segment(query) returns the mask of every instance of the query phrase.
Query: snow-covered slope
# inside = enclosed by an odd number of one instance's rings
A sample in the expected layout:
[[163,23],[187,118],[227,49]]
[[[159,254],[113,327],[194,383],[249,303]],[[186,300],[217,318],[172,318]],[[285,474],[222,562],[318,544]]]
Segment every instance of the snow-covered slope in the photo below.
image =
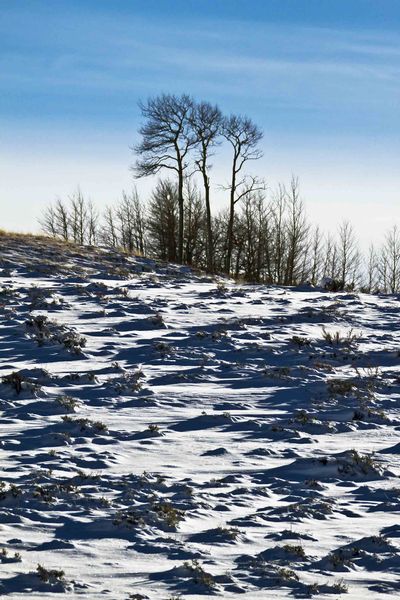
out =
[[347,591],[347,597],[368,599],[400,597],[399,453],[400,447],[399,298],[221,283],[183,267],[163,265],[105,250],[81,249],[35,238],[2,236],[0,257],[1,461],[0,505],[1,593],[11,598],[54,598],[64,591],[69,597],[116,600],[220,597],[253,599],[330,597]]

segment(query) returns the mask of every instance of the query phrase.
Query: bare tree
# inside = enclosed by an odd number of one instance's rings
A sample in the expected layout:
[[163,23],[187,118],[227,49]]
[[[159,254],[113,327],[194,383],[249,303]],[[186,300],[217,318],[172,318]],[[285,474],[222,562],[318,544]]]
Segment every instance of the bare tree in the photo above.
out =
[[87,241],[89,245],[94,245],[98,242],[99,226],[99,214],[96,207],[90,199],[87,206],[87,221],[88,219],[87,228]]
[[69,221],[71,229],[72,238],[75,243],[82,245],[85,243],[86,239],[88,224],[88,207],[83,195],[79,188],[70,198],[70,202]]
[[366,292],[370,293],[374,292],[377,288],[379,284],[379,270],[378,257],[377,253],[373,244],[369,245],[368,253],[366,263]]
[[227,225],[229,218],[229,211],[226,207],[213,217],[213,258],[214,270],[219,273],[223,273],[225,266],[225,258],[227,246],[227,236],[226,238]]
[[57,214],[55,208],[51,205],[44,209],[42,216],[38,220],[42,231],[47,235],[51,237],[55,238],[59,237],[60,233],[58,229],[57,222]]
[[243,274],[246,279],[255,282],[261,282],[266,247],[265,236],[268,230],[267,228],[268,210],[265,203],[265,196],[260,192],[248,195],[243,198],[241,204],[241,211],[238,219],[241,225],[241,230],[237,234],[235,230],[235,237],[242,236],[244,245],[243,252]]
[[229,217],[227,233],[227,249],[225,261],[225,270],[228,274],[231,269],[231,263],[233,243],[233,232],[235,208],[236,204],[246,195],[264,188],[264,184],[255,177],[248,178],[242,175],[242,170],[247,162],[261,158],[262,154],[261,150],[257,147],[263,136],[262,132],[249,118],[235,115],[231,116],[223,120],[222,129],[222,134],[226,140],[230,143],[233,152],[230,184],[228,188],[230,193],[229,204]]
[[353,228],[349,222],[345,221],[339,227],[338,252],[339,274],[340,281],[343,288],[348,287],[353,288],[357,281],[359,274],[360,256]]
[[204,265],[203,261],[205,224],[205,214],[204,207],[201,196],[195,183],[194,185],[189,178],[185,182],[185,224],[184,247],[184,258],[186,263],[191,265],[193,264],[199,267]]
[[272,282],[279,284],[283,284],[284,272],[284,263],[286,247],[285,215],[286,205],[286,192],[284,186],[280,184],[274,194],[272,200],[271,206],[273,225],[273,232],[271,237],[273,238],[270,254],[272,258],[272,263],[271,272],[273,273],[272,278]]
[[153,191],[148,206],[147,215],[147,223],[150,249],[154,256],[170,262],[176,262],[177,256],[178,216],[178,201],[177,186],[169,180],[164,181],[160,180]]
[[102,226],[100,230],[100,238],[103,244],[116,248],[119,244],[115,212],[113,208],[109,206],[107,206],[104,211],[103,216],[103,221]]
[[395,225],[386,235],[384,244],[381,251],[379,266],[380,275],[383,283],[384,290],[391,293],[397,293],[400,289],[400,233],[398,228]]
[[197,168],[201,174],[204,188],[204,195],[206,211],[207,239],[206,249],[207,257],[207,268],[211,273],[214,269],[213,260],[213,241],[212,220],[210,200],[210,178],[209,173],[211,166],[208,161],[212,155],[212,151],[218,143],[218,138],[220,134],[222,121],[222,114],[218,106],[210,104],[209,102],[201,102],[195,104],[192,112],[191,123],[197,139],[197,154],[195,159],[195,163]]
[[337,258],[338,256],[338,249],[337,244],[331,233],[326,236],[325,244],[323,264],[323,268],[322,270],[324,279],[330,279],[334,280],[339,278],[339,270]]
[[144,209],[135,188],[130,195],[123,191],[122,199],[116,207],[115,214],[119,236],[121,246],[130,253],[135,251],[144,252]]
[[189,152],[197,144],[197,138],[192,127],[193,99],[186,94],[179,96],[165,94],[150,99],[145,103],[140,103],[142,114],[146,121],[139,131],[143,140],[134,149],[139,156],[134,168],[135,176],[142,177],[156,174],[165,169],[172,170],[177,173],[178,181],[177,193],[179,214],[178,237],[178,261],[183,263],[184,211],[184,179],[189,165],[188,158]]
[[299,196],[299,183],[297,177],[292,177],[289,189],[285,192],[288,216],[286,226],[286,235],[287,253],[285,274],[284,283],[287,285],[293,285],[298,283],[299,274],[298,272],[304,253],[304,248],[306,244],[309,228],[306,221],[304,205]]
[[323,241],[323,237],[319,227],[317,226],[313,230],[310,242],[310,252],[311,256],[310,265],[310,281],[312,285],[316,285],[320,278],[321,271],[323,260],[322,251]]

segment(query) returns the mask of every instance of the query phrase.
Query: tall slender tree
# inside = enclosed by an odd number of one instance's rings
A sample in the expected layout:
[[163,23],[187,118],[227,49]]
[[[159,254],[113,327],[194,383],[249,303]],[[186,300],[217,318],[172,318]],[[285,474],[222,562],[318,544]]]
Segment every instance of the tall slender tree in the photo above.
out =
[[302,258],[304,258],[304,248],[307,241],[309,230],[306,219],[303,202],[299,195],[299,183],[297,178],[293,176],[291,180],[289,189],[286,192],[286,203],[288,211],[288,216],[286,225],[287,251],[286,267],[284,281],[285,285],[293,285],[297,283],[299,278],[299,269],[301,266]]
[[117,206],[115,212],[115,218],[121,246],[130,253],[138,251],[143,255],[145,246],[144,237],[144,209],[135,187],[130,194],[123,192],[121,200]]
[[397,226],[395,225],[386,233],[385,240],[380,254],[379,269],[382,283],[385,291],[391,293],[397,293],[400,289],[400,232]]
[[210,179],[209,172],[211,167],[209,160],[212,155],[213,148],[219,144],[219,136],[221,132],[222,114],[217,105],[213,105],[208,102],[201,102],[194,105],[191,122],[197,141],[197,154],[195,160],[196,166],[201,175],[203,182],[206,214],[207,239],[206,244],[207,268],[211,273],[214,269],[213,258],[213,240],[212,221],[210,197]]
[[241,173],[243,168],[247,162],[261,158],[262,154],[261,150],[257,147],[263,136],[262,131],[249,118],[235,115],[231,115],[223,120],[222,129],[222,134],[232,147],[232,156],[231,177],[229,187],[229,218],[227,232],[227,249],[225,261],[225,271],[230,274],[232,256],[235,207],[238,202],[246,195],[264,188],[262,183],[257,177],[247,177]]
[[360,255],[357,242],[352,225],[348,221],[344,221],[339,227],[338,236],[338,258],[340,277],[340,281],[343,288],[349,287],[352,288],[355,286],[359,273],[358,273],[360,262]]
[[139,155],[133,170],[137,178],[153,175],[164,169],[172,170],[177,173],[178,183],[178,211],[179,215],[178,232],[178,261],[183,263],[184,223],[184,182],[189,164],[189,152],[197,144],[197,138],[191,125],[194,103],[191,97],[185,94],[180,96],[163,94],[139,104],[145,121],[139,131],[142,137],[141,142],[133,149]]
[[149,240],[149,247],[153,255],[164,260],[175,262],[177,258],[178,202],[177,188],[176,184],[168,180],[159,180],[151,195],[148,205],[147,212],[147,228]]

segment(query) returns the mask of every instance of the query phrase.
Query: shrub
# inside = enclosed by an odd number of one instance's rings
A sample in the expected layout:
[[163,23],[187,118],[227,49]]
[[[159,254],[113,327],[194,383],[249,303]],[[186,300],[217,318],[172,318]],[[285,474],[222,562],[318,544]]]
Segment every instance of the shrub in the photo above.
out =
[[199,584],[210,589],[214,588],[216,584],[214,579],[212,575],[204,570],[198,561],[194,559],[191,562],[185,561],[184,566],[192,575],[194,583]]
[[64,581],[65,574],[63,570],[53,569],[48,569],[43,566],[38,564],[36,569],[38,577],[42,581],[46,583],[56,583]]
[[17,394],[20,394],[22,390],[22,384],[24,380],[21,375],[17,372],[12,372],[11,374],[3,376],[2,378],[2,382],[3,384],[8,385],[14,389]]
[[57,322],[49,320],[46,315],[36,315],[29,318],[25,324],[29,335],[36,341],[39,346],[43,346],[46,342],[57,343],[64,346],[69,351],[76,354],[80,354],[82,352],[82,348],[86,346],[86,338],[67,326],[59,324]]
[[151,316],[148,318],[149,322],[158,327],[165,327],[165,322],[163,317],[161,313],[156,313],[155,315]]
[[56,398],[56,402],[64,409],[70,412],[74,412],[76,408],[78,405],[78,401],[72,397],[70,396],[64,395],[66,396],[60,396]]
[[153,511],[166,523],[169,527],[176,528],[180,522],[184,517],[184,512],[172,506],[172,504],[163,502],[158,502],[152,506]]
[[291,342],[299,347],[299,348],[307,346],[310,346],[311,342],[311,340],[305,337],[297,336],[296,335],[291,337]]
[[8,563],[21,562],[22,560],[21,554],[18,552],[13,553],[15,554],[10,554],[7,549],[3,548],[0,551],[0,563]]
[[223,527],[219,527],[217,531],[222,537],[227,538],[230,540],[235,541],[237,538],[239,534],[239,529],[238,529],[234,527],[227,527],[229,528]]
[[287,544],[283,546],[284,551],[287,553],[298,556],[298,557],[305,558],[306,556],[304,549],[301,545],[297,545]]
[[299,581],[299,577],[297,575],[292,569],[282,567],[277,569],[277,574],[279,578],[285,581],[294,580]]
[[332,589],[337,593],[347,593],[348,591],[348,585],[346,584],[345,583],[343,579],[340,580],[336,582],[332,585]]
[[322,331],[322,336],[325,341],[329,344],[333,346],[343,346],[348,347],[354,344],[359,338],[359,334],[355,333],[352,327],[345,335],[339,331],[332,332],[328,331],[323,326]]
[[344,289],[344,284],[343,280],[336,279],[330,278],[326,278],[323,286],[326,291],[335,292],[343,291]]
[[354,380],[348,378],[348,379],[335,378],[328,380],[327,384],[328,388],[328,392],[332,395],[340,395],[344,396],[350,394],[354,389]]
[[81,431],[92,430],[99,432],[104,432],[108,430],[107,426],[103,422],[99,421],[93,421],[87,418],[79,418],[75,419],[67,415],[62,416],[62,420],[67,423],[78,426]]

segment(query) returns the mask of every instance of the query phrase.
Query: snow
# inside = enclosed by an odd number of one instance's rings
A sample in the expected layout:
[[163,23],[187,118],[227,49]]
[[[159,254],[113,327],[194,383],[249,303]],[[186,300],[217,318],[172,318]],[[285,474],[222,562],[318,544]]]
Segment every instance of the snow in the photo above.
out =
[[0,402],[1,408],[0,559],[2,563],[1,594],[13,598],[86,597],[92,599],[242,597],[247,599],[333,597],[373,599],[400,597],[399,457],[400,443],[399,297],[330,293],[317,289],[238,285],[181,267],[128,256],[107,249],[79,248],[39,238],[4,236],[0,237]]

